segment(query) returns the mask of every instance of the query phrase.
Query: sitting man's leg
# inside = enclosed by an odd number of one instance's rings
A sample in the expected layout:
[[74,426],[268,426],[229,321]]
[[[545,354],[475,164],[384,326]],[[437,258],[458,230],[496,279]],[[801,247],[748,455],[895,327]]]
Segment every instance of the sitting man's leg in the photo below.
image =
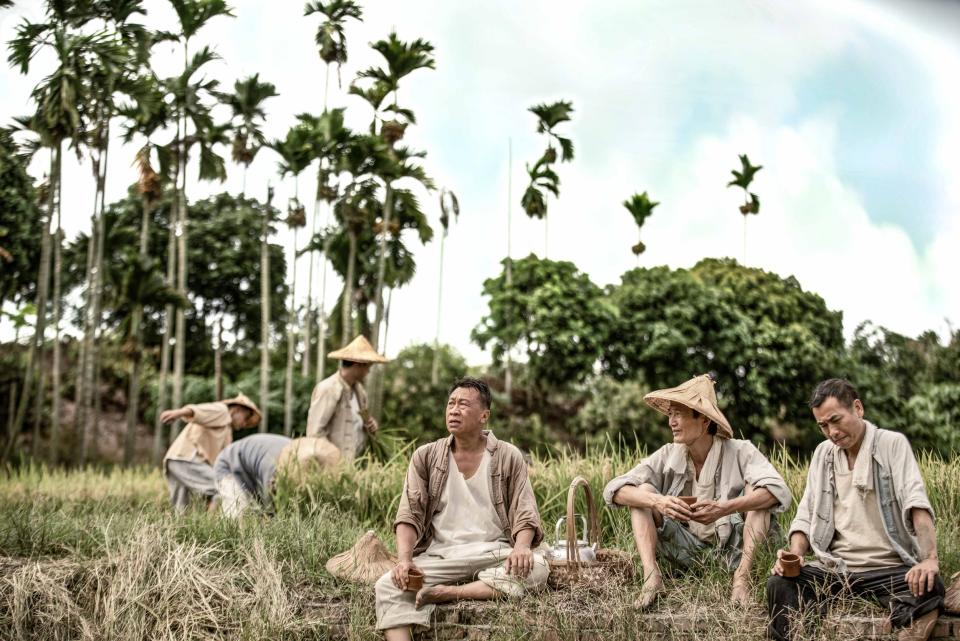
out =
[[194,457],[193,461],[179,460],[167,460],[166,465],[166,474],[171,496],[171,501],[175,512],[179,514],[185,511],[189,503],[189,494],[197,494],[203,497],[210,504],[217,494],[213,468],[199,457]]
[[936,576],[934,588],[919,597],[913,595],[905,579],[906,574],[910,568],[904,565],[891,568],[858,573],[851,575],[851,590],[856,594],[876,600],[890,611],[890,622],[893,628],[901,628],[899,639],[913,641],[923,641],[930,637],[942,606],[945,593],[945,587],[940,576]]
[[787,641],[791,639],[793,623],[807,615],[813,610],[813,614],[818,617],[825,611],[830,599],[845,585],[841,577],[834,573],[825,571],[815,566],[806,565],[801,567],[799,576],[795,577],[770,576],[767,581],[766,592],[769,620],[767,633],[769,638],[779,641]]
[[634,605],[639,608],[646,608],[653,602],[657,595],[663,588],[662,575],[656,560],[656,550],[658,542],[657,530],[664,523],[662,518],[656,511],[646,508],[636,508],[630,507],[632,530],[644,572],[644,581],[640,597],[636,601]]
[[[752,600],[750,594],[750,576],[757,545],[765,539],[770,528],[771,516],[769,510],[759,510],[746,512],[743,528],[743,534],[742,551],[739,564],[734,572],[731,599],[735,604],[748,605]],[[755,491],[753,487],[748,485],[745,494],[749,494]]]

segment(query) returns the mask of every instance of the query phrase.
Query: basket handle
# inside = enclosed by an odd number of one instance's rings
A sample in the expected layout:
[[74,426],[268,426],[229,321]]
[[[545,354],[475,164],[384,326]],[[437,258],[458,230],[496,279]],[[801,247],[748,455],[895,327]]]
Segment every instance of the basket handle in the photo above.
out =
[[577,476],[570,483],[567,499],[567,519],[566,523],[567,561],[580,563],[580,557],[577,543],[576,530],[576,521],[574,515],[576,493],[579,486],[583,488],[587,502],[587,530],[586,534],[588,544],[599,546],[599,526],[597,513],[588,481],[583,477]]

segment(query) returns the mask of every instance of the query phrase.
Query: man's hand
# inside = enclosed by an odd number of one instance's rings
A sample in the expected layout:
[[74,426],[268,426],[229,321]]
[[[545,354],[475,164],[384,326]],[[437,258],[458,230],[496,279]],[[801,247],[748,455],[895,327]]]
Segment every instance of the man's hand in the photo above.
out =
[[526,578],[533,567],[533,553],[528,545],[517,543],[506,560],[505,567],[505,571],[509,574],[522,578]]
[[680,521],[688,521],[693,517],[693,513],[688,505],[677,497],[665,495],[659,495],[653,504],[654,509],[662,515]]
[[927,559],[912,567],[906,574],[905,579],[914,597],[919,597],[933,590],[936,577],[939,573],[939,567],[938,560],[934,559]]
[[172,409],[161,412],[160,416],[161,423],[166,424],[192,414],[191,410],[179,409]]
[[408,575],[410,570],[413,569],[420,570],[412,561],[399,561],[391,572],[391,577],[395,586],[402,590],[406,590],[408,583]]
[[[771,571],[771,575],[783,576],[783,568],[781,562],[782,555],[791,552],[780,548],[777,552],[777,559]],[[792,552],[799,557],[799,567],[801,568],[805,566],[805,562],[802,553],[798,553]]]
[[698,501],[693,505],[690,508],[693,513],[691,519],[702,524],[709,524],[714,522],[728,513],[724,505],[717,501],[713,500],[705,500],[703,501]]
[[364,428],[368,434],[373,434],[377,432],[379,427],[377,421],[371,415],[364,424]]

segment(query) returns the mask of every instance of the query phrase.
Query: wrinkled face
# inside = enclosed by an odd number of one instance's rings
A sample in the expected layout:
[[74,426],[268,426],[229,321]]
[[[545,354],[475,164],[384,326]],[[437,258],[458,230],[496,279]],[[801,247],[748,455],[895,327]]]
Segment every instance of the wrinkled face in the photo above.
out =
[[484,426],[490,414],[490,410],[484,406],[478,391],[472,388],[457,388],[450,394],[446,408],[445,418],[448,431],[455,436],[470,435],[480,431]]
[[242,429],[247,423],[253,412],[249,408],[238,405],[231,405],[229,409],[231,417],[231,422],[233,429]]
[[840,448],[846,450],[860,445],[865,431],[865,424],[862,417],[864,413],[862,402],[858,399],[854,400],[852,407],[846,407],[834,397],[828,397],[820,406],[812,409],[814,417],[824,436]]
[[356,380],[363,382],[371,370],[372,363],[358,363],[353,366],[353,368],[355,371]]
[[672,433],[674,443],[689,445],[708,432],[710,419],[703,415],[695,418],[691,409],[679,403],[671,403],[668,413],[668,423]]

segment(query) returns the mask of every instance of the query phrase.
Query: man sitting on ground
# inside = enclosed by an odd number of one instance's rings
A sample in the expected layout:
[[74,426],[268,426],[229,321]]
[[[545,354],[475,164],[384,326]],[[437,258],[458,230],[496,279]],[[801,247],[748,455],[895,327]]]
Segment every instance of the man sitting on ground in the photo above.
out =
[[[446,407],[446,425],[450,436],[417,448],[409,466],[394,526],[397,542],[398,564],[376,582],[377,629],[385,630],[388,641],[411,639],[410,626],[428,626],[435,603],[466,599],[491,599],[503,596],[518,596],[545,583],[549,570],[544,559],[530,550],[543,539],[540,517],[523,456],[515,446],[498,440],[484,428],[490,416],[491,395],[488,386],[478,379],[462,378],[453,384]],[[423,573],[423,587],[417,592],[407,591],[412,569]]]
[[[809,466],[806,487],[790,530],[788,551],[801,557],[800,574],[794,578],[784,577],[780,551],[767,586],[770,637],[779,640],[791,639],[791,622],[808,603],[822,605],[826,600],[844,593],[869,598],[889,607],[891,627],[904,628],[898,637],[902,641],[923,641],[932,635],[945,592],[939,569],[934,516],[911,446],[903,434],[880,429],[864,419],[864,407],[854,386],[844,379],[829,379],[816,386],[810,404],[816,421],[827,440],[818,445]],[[802,556],[811,550],[816,560],[803,565]]]
[[[688,569],[710,555],[719,557],[731,570],[735,569],[731,598],[735,603],[746,604],[750,601],[749,577],[756,546],[767,535],[771,521],[770,515],[787,509],[791,501],[790,492],[783,479],[765,456],[749,441],[733,439],[731,426],[717,405],[713,378],[701,374],[678,387],[651,392],[644,397],[645,403],[667,416],[673,439],[627,473],[610,481],[604,489],[604,499],[609,507],[629,506],[635,541],[643,564],[645,581],[635,607],[646,609],[663,589],[661,572],[656,560],[656,552],[676,566]],[[679,496],[695,496],[696,502],[689,506]]]
[[283,474],[300,479],[311,469],[336,464],[340,459],[340,452],[326,439],[303,437],[295,439],[275,434],[254,434],[233,443],[226,447],[217,458],[213,469],[223,514],[231,518],[238,518],[252,506],[258,504],[268,514],[272,509],[273,490],[276,478]]
[[191,493],[206,498],[209,510],[215,508],[216,489],[212,466],[220,452],[231,443],[233,430],[251,428],[259,424],[261,411],[246,395],[240,394],[236,397],[219,402],[186,405],[182,408],[163,411],[160,416],[161,423],[166,424],[178,419],[185,419],[189,421],[169,448],[164,457],[164,472],[169,488],[171,502],[175,512],[180,513],[187,509]]

